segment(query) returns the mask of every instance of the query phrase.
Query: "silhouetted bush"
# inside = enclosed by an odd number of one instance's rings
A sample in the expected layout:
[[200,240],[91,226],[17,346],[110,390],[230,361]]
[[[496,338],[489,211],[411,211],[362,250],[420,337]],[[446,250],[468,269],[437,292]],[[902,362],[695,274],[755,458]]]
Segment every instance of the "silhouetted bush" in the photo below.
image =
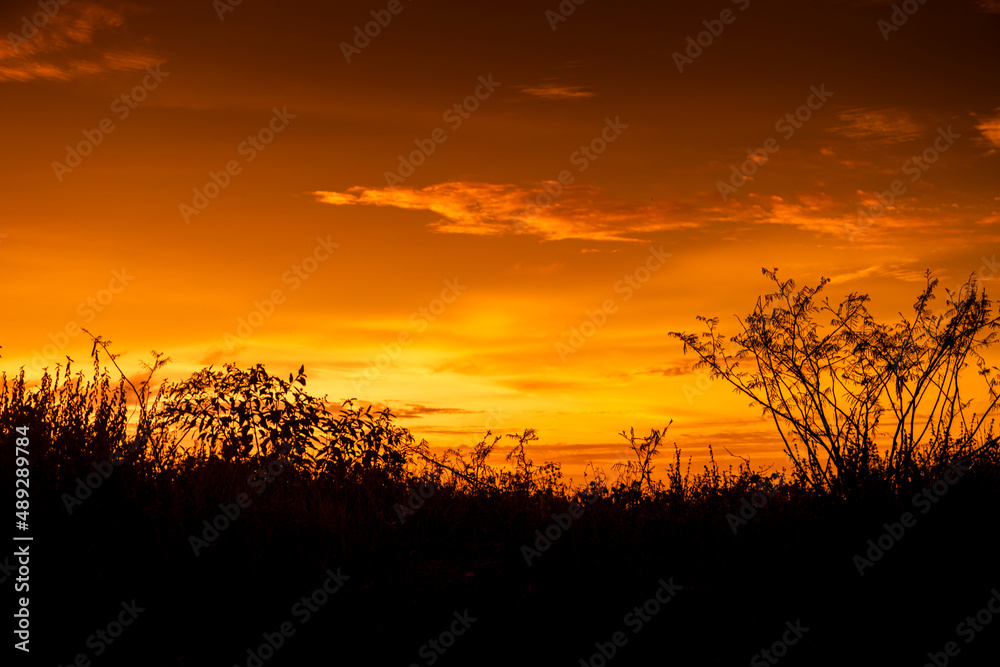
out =
[[[897,493],[913,487],[931,468],[959,459],[970,462],[995,455],[997,443],[987,418],[1000,401],[1000,380],[980,353],[995,342],[1000,318],[991,314],[991,302],[972,278],[956,295],[949,291],[944,312],[934,313],[930,307],[937,284],[927,273],[927,286],[914,303],[914,317],[891,325],[876,323],[866,308],[869,296],[852,293],[836,308],[816,297],[829,280],[824,278],[817,287],[803,287],[796,293],[794,280],[780,281],[775,271],[763,270],[778,290],[759,299],[753,312],[740,322],[742,331],[729,339],[736,349],[730,353],[724,336],[717,331],[719,318],[698,317],[709,329],[704,334],[670,333],[699,356],[698,367],[709,367],[712,378],[722,378],[774,420],[797,479],[815,489],[849,495],[884,486]],[[964,381],[970,360],[984,379],[988,405],[979,413],[969,411],[972,400]],[[822,329],[816,319],[825,314],[831,317],[830,329]]]

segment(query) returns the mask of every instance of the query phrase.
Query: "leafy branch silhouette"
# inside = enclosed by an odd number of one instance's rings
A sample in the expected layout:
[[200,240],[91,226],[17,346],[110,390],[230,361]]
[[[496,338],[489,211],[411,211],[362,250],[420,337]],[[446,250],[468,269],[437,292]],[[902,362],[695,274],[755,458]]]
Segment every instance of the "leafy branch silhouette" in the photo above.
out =
[[[793,280],[779,280],[776,270],[762,270],[777,290],[759,298],[752,313],[739,321],[741,332],[729,338],[736,347],[735,354],[726,354],[726,339],[718,330],[719,318],[697,317],[708,329],[701,334],[670,332],[700,358],[696,368],[709,368],[711,377],[725,380],[773,420],[799,480],[818,490],[828,490],[844,495],[860,491],[880,476],[898,491],[917,475],[919,467],[957,457],[973,459],[993,443],[992,424],[984,423],[1000,401],[1000,389],[995,366],[988,365],[981,352],[994,343],[1000,318],[991,314],[992,303],[972,278],[956,293],[947,290],[946,309],[935,314],[930,307],[938,281],[926,273],[926,286],[914,304],[914,314],[891,325],[876,322],[867,308],[869,295],[850,293],[837,307],[817,297],[830,280],[823,278],[818,286],[796,289]],[[964,371],[972,362],[985,382],[988,403],[981,412],[972,412]],[[830,329],[822,329],[816,320],[830,315]]]

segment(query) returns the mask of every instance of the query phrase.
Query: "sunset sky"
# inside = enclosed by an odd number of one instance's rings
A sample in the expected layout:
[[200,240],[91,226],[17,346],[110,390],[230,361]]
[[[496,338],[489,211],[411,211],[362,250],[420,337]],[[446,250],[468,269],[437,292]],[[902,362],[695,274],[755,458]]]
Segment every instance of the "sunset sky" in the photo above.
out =
[[[864,0],[649,3],[554,0],[480,4],[399,0],[354,2],[99,2],[5,2],[0,12],[0,92],[3,100],[0,255],[3,282],[0,369],[37,375],[69,355],[84,369],[91,342],[78,326],[111,339],[130,372],[154,349],[173,357],[165,376],[179,379],[208,364],[261,362],[282,376],[304,364],[314,393],[390,406],[405,426],[437,447],[474,444],[485,433],[538,429],[535,462],[555,458],[578,481],[586,461],[609,468],[626,450],[619,430],[660,428],[700,465],[711,443],[723,465],[733,462],[723,447],[763,465],[782,458],[773,427],[723,385],[707,387],[668,331],[698,331],[697,315],[719,316],[727,334],[769,286],[761,266],[810,285],[828,276],[833,300],[853,291],[871,293],[875,312],[888,318],[909,310],[929,269],[952,289],[977,270],[994,297],[1000,236],[1000,1],[869,2]],[[877,211],[859,222],[859,206]]]

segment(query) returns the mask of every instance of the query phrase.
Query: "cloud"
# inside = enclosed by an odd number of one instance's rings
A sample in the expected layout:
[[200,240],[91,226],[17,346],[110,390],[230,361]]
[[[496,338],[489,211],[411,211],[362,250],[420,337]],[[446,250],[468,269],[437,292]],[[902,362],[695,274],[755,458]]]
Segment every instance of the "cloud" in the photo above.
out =
[[978,0],[978,4],[981,9],[986,12],[991,13],[1000,13],[1000,0]]
[[997,109],[997,115],[990,118],[981,119],[976,125],[977,129],[981,132],[984,137],[993,147],[991,153],[1000,147],[1000,109]]
[[419,404],[407,404],[402,408],[396,409],[392,411],[398,418],[403,419],[421,418],[425,415],[458,414],[471,414],[480,413],[483,411],[461,409],[459,408],[439,408],[431,407]]
[[693,374],[695,362],[690,360],[682,360],[678,361],[668,362],[665,366],[652,368],[634,373],[636,375],[658,375],[668,377],[680,376]]
[[62,81],[105,72],[139,70],[164,62],[163,58],[150,53],[146,49],[127,45],[123,36],[125,17],[121,12],[93,3],[73,2],[60,7],[40,28],[31,25],[32,16],[0,42],[0,82],[13,81],[25,82],[37,79]]
[[527,377],[525,378],[504,379],[498,383],[502,385],[516,390],[520,392],[532,394],[550,392],[563,392],[573,390],[578,390],[589,385],[589,383],[570,380],[540,379]]
[[906,269],[893,265],[876,265],[848,273],[836,275],[830,279],[830,284],[839,284],[859,280],[865,280],[875,276],[893,278],[906,282],[925,282],[926,278],[925,274],[921,271],[910,269]]
[[861,108],[857,108],[839,113],[838,117],[844,124],[829,130],[849,139],[885,143],[897,143],[917,139],[923,132],[922,127],[900,108],[888,108],[880,110]]
[[847,225],[856,225],[856,213],[836,213],[836,209],[844,209],[832,197],[824,193],[804,193],[797,196],[798,202],[786,201],[783,197],[752,194],[748,198],[750,203],[733,207],[731,211],[731,220],[735,222],[745,222],[749,221],[793,226],[807,231],[820,232],[845,237]]
[[[540,236],[546,240],[583,239],[595,241],[640,241],[633,236],[641,233],[698,226],[694,222],[678,220],[682,208],[669,204],[640,205],[633,202],[609,199],[599,188],[579,185],[562,186],[553,181],[545,184],[558,195],[552,196],[543,190],[537,191],[514,185],[473,182],[448,182],[425,187],[367,188],[358,185],[343,192],[318,191],[313,193],[321,202],[336,205],[365,205],[394,207],[399,209],[431,211],[441,217],[428,226],[436,232],[484,235],[531,234]],[[532,203],[553,202],[548,206],[541,207]]]
[[876,273],[880,272],[883,267],[880,265],[876,265],[867,268],[844,274],[836,275],[830,279],[830,284],[839,284],[856,280],[865,279]]
[[593,97],[597,94],[585,90],[579,86],[569,86],[552,83],[545,83],[534,86],[519,86],[518,89],[526,94],[545,99],[555,100],[576,99],[580,99]]
[[968,214],[954,210],[951,206],[920,206],[918,202],[910,202],[902,206],[888,206],[883,213],[865,217],[859,215],[859,209],[867,211],[882,204],[870,193],[857,191],[858,199],[851,203],[846,197],[839,200],[824,193],[807,193],[798,195],[794,200],[787,200],[779,196],[758,195],[751,192],[748,205],[737,206],[730,210],[727,220],[733,223],[767,223],[792,226],[803,230],[836,236],[845,241],[856,243],[862,242],[870,245],[884,242],[886,233],[904,233],[912,238],[917,234],[953,234],[954,230],[968,224]]
[[901,197],[881,213],[865,217],[858,213],[882,205],[872,193],[858,190],[854,202],[848,197],[836,198],[824,192],[805,192],[788,199],[780,196],[750,193],[745,203],[736,203],[731,207],[715,209],[717,218],[733,224],[766,223],[796,227],[802,230],[832,235],[851,242],[880,242],[885,232],[905,229],[907,234],[924,233],[949,233],[958,226],[969,223],[966,217],[947,206],[920,206],[918,201],[909,201],[902,207],[898,206],[900,201],[908,201]]
[[554,274],[565,268],[565,264],[560,262],[544,265],[524,265],[517,263],[510,267],[508,271],[516,275],[533,275],[542,276]]

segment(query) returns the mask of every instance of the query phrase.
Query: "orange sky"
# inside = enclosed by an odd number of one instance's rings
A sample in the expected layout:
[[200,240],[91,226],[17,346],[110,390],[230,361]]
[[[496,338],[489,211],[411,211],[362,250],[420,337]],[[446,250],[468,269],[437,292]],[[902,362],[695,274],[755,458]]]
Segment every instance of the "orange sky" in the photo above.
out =
[[[2,370],[85,359],[90,347],[80,325],[111,339],[131,370],[154,348],[173,357],[168,376],[182,377],[206,364],[262,362],[281,375],[305,363],[313,392],[389,405],[413,432],[439,447],[475,443],[484,432],[540,431],[534,459],[559,459],[576,479],[588,459],[608,468],[625,449],[618,431],[672,425],[669,437],[700,463],[710,442],[729,464],[724,447],[765,464],[779,457],[779,446],[758,411],[720,385],[703,390],[670,330],[697,330],[696,315],[721,316],[727,333],[767,287],[762,265],[807,284],[831,276],[830,296],[867,291],[883,316],[909,309],[929,268],[950,288],[978,269],[987,281],[996,273],[1000,152],[1000,2],[927,2],[903,22],[889,2],[856,0],[813,2],[584,3],[563,17],[555,0],[482,6],[453,2],[215,2],[125,2],[5,3],[0,13],[0,92],[3,96],[0,269],[3,279]],[[858,209],[887,199],[898,179],[891,207],[858,223]],[[366,43],[354,32],[377,18]]]

